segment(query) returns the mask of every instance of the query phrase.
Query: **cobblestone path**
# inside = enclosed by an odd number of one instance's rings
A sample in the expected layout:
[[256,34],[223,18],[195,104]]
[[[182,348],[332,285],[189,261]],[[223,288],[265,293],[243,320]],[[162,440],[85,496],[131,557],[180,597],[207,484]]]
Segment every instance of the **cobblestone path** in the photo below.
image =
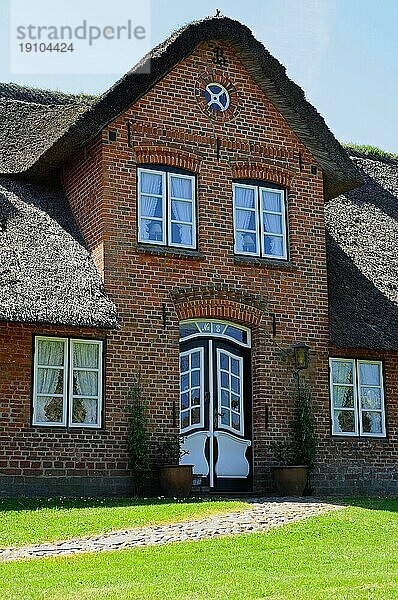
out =
[[64,556],[92,552],[97,552],[163,544],[190,540],[195,541],[223,536],[259,532],[263,532],[269,529],[334,510],[343,508],[342,504],[321,501],[309,498],[257,498],[247,500],[248,508],[240,512],[233,512],[207,517],[199,520],[182,522],[173,524],[140,527],[91,536],[82,538],[15,548],[0,549],[0,562],[21,559],[39,558],[53,556]]

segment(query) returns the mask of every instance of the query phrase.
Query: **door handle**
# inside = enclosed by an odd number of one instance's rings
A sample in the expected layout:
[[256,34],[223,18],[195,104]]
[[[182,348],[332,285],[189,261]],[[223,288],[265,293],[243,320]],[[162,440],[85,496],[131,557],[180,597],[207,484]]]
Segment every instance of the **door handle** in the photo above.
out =
[[220,417],[224,416],[225,413],[223,412],[218,412],[217,409],[214,409],[213,418],[213,425],[214,429],[216,429],[218,425],[218,417]]

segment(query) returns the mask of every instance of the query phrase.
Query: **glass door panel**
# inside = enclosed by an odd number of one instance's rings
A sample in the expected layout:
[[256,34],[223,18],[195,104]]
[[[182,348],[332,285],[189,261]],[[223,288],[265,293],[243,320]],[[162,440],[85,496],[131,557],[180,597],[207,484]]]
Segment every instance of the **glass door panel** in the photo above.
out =
[[244,430],[243,399],[243,358],[218,347],[217,352],[218,392],[218,415],[217,429],[225,429],[238,434],[243,435]]
[[197,348],[181,353],[180,358],[180,421],[182,433],[192,429],[203,427],[204,423],[204,389],[203,348]]

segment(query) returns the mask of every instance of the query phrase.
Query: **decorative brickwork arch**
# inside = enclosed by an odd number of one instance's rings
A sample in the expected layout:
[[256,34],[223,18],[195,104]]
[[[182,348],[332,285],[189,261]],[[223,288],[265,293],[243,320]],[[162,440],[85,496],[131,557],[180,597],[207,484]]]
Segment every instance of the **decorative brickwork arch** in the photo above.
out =
[[293,171],[285,168],[270,164],[245,162],[236,162],[231,164],[232,176],[235,179],[255,179],[264,181],[268,181],[286,188],[290,187],[291,181],[295,174]]
[[259,326],[267,306],[266,301],[259,295],[254,295],[224,284],[209,286],[194,286],[173,290],[170,295],[175,307],[176,312],[180,321],[202,317],[220,319],[237,322],[251,326]]
[[174,148],[156,145],[149,145],[147,146],[135,146],[134,149],[136,156],[137,163],[148,164],[158,164],[170,166],[182,169],[196,173],[199,171],[200,163],[200,157],[192,153],[187,152]]

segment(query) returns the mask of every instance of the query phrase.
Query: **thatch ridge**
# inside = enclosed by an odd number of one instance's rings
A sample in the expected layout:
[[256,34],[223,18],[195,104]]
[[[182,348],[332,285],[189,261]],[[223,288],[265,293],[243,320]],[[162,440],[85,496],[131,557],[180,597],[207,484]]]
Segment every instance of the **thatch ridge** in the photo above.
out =
[[48,105],[63,105],[84,103],[88,105],[92,103],[96,97],[92,95],[65,93],[61,91],[55,90],[42,89],[14,83],[13,82],[5,83],[0,82],[0,98],[11,100],[17,100],[39,104]]

